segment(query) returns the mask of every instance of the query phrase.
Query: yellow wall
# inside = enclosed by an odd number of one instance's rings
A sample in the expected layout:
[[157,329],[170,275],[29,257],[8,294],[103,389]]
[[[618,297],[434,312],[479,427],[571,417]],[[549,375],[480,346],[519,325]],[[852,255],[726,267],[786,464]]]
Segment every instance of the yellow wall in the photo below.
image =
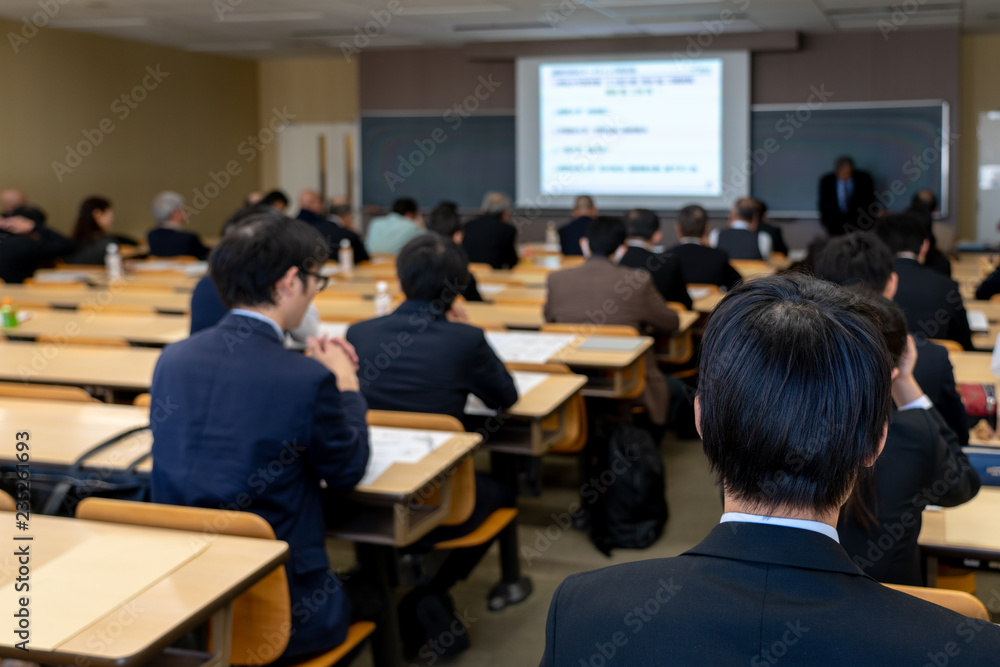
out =
[[960,137],[959,194],[961,201],[961,217],[959,221],[959,238],[976,239],[976,213],[978,166],[977,125],[980,112],[1000,109],[1000,75],[997,68],[1000,61],[1000,34],[982,34],[978,35],[963,35],[961,41],[961,80]]
[[[294,123],[338,123],[355,122],[359,114],[359,91],[357,58],[350,63],[338,56],[329,58],[289,59],[259,61],[259,117],[266,120],[274,113],[274,109],[285,109],[295,116]],[[261,167],[260,186],[266,190],[275,187],[278,182],[277,152],[271,151],[266,155]],[[295,193],[286,193],[294,197]]]
[[[240,204],[246,192],[257,188],[262,159],[240,143],[258,132],[257,63],[44,27],[26,43],[18,41],[16,54],[8,35],[19,33],[23,25],[0,20],[0,172],[0,187],[24,188],[32,202],[47,211],[52,228],[69,232],[80,200],[96,193],[111,199],[117,215],[116,229],[140,236],[153,225],[148,206],[156,191],[174,189],[193,201],[195,187],[203,192],[213,173],[221,174],[228,164],[236,176],[217,176],[227,187],[207,189],[215,197],[199,203],[204,209],[192,218],[191,228],[215,237],[225,217]],[[57,175],[52,162],[67,164],[67,147],[83,142],[82,151],[92,150],[74,169]],[[120,99],[145,81],[151,89],[136,92],[146,98],[131,108]],[[147,67],[167,74],[159,82],[147,73]]]

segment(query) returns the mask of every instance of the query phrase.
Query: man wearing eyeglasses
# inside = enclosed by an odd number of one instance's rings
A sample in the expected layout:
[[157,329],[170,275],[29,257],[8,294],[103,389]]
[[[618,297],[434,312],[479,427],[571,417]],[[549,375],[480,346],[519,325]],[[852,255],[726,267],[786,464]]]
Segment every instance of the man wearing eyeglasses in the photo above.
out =
[[[153,404],[161,408],[151,426],[153,437],[152,502],[252,512],[262,516],[291,548],[291,557],[285,568],[290,593],[292,633],[282,659],[299,659],[342,643],[352,616],[350,593],[331,571],[325,550],[325,512],[340,510],[330,491],[354,486],[363,476],[369,455],[365,400],[359,392],[356,355],[351,345],[339,339],[309,338],[309,357],[283,348],[284,331],[298,328],[312,300],[327,280],[317,274],[328,256],[323,238],[305,223],[271,215],[248,221],[227,234],[210,255],[210,275],[223,302],[231,309],[219,323],[164,349],[155,369],[151,390]],[[250,656],[233,656],[240,663]],[[266,662],[280,657],[262,655]]]

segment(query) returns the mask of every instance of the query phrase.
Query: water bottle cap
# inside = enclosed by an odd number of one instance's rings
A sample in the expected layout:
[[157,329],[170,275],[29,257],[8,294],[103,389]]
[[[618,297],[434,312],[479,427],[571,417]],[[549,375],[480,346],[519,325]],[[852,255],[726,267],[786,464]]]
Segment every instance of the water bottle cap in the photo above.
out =
[[349,240],[347,239],[342,239],[339,243],[340,248],[350,248],[351,245]]
[[115,243],[109,243],[106,247],[106,252],[110,253],[114,253],[118,252],[118,245]]
[[387,291],[388,287],[388,285],[386,281],[379,281],[376,283],[376,287],[377,291]]

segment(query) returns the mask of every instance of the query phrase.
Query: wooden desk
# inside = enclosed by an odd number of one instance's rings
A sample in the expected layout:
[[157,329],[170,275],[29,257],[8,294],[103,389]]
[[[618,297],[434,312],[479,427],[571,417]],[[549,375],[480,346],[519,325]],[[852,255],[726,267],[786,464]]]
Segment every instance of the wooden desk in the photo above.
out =
[[[200,278],[198,275],[191,275],[182,271],[132,271],[127,272],[123,281],[132,286],[139,286],[146,285],[151,286],[170,287],[177,291],[191,292]],[[107,276],[104,267],[97,267],[93,269],[41,269],[34,274],[33,278],[36,283],[57,283],[55,284],[82,282],[90,285],[101,286],[108,284]]]
[[972,383],[995,384],[999,378],[995,377],[990,368],[992,357],[991,353],[981,352],[949,352],[949,357],[954,368],[954,375],[958,383]]
[[589,396],[612,398],[620,398],[632,392],[639,379],[637,368],[645,353],[653,344],[653,339],[645,335],[635,339],[639,344],[632,350],[582,350],[578,348],[590,337],[578,336],[575,341],[551,357],[550,361],[564,363],[574,369],[596,371],[601,370],[611,372],[611,386],[605,386],[591,382],[584,388],[583,393]]
[[922,526],[918,543],[928,559],[928,586],[935,586],[933,579],[937,572],[936,561],[939,557],[970,559],[981,561],[1000,561],[1000,487],[982,487],[976,497],[967,503],[956,507],[937,510],[928,509],[923,512]]
[[190,328],[190,317],[174,315],[136,315],[94,312],[90,311],[34,310],[31,318],[12,328],[0,330],[3,334],[12,339],[34,339],[41,335],[56,336],[57,340],[71,343],[75,337],[124,339],[133,344],[162,347],[188,337]]
[[[53,639],[54,646],[46,647],[29,643],[30,654],[13,647],[18,640],[10,630],[0,635],[0,657],[27,659],[53,664],[129,667],[152,660],[165,648],[212,616],[217,659],[208,664],[229,665],[231,601],[289,558],[286,542],[113,524],[31,514],[29,530],[17,536],[32,536],[32,541],[14,542],[14,514],[0,511],[0,532],[7,545],[30,544],[31,572],[30,619],[34,639],[41,628],[50,627],[61,618],[75,617],[89,609],[94,615],[82,631],[63,639]],[[125,587],[113,594],[97,581],[97,586],[73,585],[74,593],[87,589],[86,599],[65,599],[65,589],[47,590],[47,581],[54,588],[62,581],[86,578],[87,561],[80,562],[93,552],[82,545],[107,544],[100,557],[107,571],[128,571],[138,555],[133,549],[114,548],[115,542],[132,545],[145,542],[170,544],[178,550],[178,542],[191,552],[191,557],[143,586]],[[9,586],[17,575],[14,556],[6,555],[0,572],[0,587]],[[8,620],[14,593],[0,602]]]
[[725,295],[724,293],[714,292],[693,300],[692,310],[699,313],[706,314],[710,314],[719,303]]
[[190,309],[191,295],[172,291],[151,289],[147,290],[124,289],[113,286],[106,288],[90,288],[83,286],[46,286],[11,284],[0,285],[0,297],[10,297],[18,308],[29,309],[34,306],[46,306],[56,308],[77,308],[81,306],[92,306],[96,309],[101,306],[114,305],[132,305],[149,306],[163,313],[178,314],[187,314]]
[[[519,437],[515,429],[502,428],[485,442],[484,446],[491,450],[521,455],[540,456],[548,452],[554,444],[562,440],[566,431],[567,410],[570,400],[588,383],[585,376],[573,374],[545,374],[518,371],[513,373],[515,378],[532,376],[544,378],[541,383],[519,397],[518,401],[504,412],[505,416],[528,425],[528,433],[526,438]],[[544,424],[552,417],[556,418],[556,428],[547,429]]]
[[[541,306],[500,306],[484,303],[466,303],[462,305],[468,313],[471,321],[474,325],[487,326],[500,326],[523,329],[539,329],[544,323]],[[354,323],[376,317],[374,301],[358,300],[316,299],[314,302],[323,321]]]
[[0,344],[0,380],[5,381],[104,387],[114,390],[147,391],[150,385],[155,364],[161,351],[149,348],[123,348],[45,343],[8,342]]

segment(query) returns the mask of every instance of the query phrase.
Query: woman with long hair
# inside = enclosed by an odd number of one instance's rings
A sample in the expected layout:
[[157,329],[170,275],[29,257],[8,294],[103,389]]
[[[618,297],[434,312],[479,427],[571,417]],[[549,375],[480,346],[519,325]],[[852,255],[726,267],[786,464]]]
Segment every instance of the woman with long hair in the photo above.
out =
[[127,237],[111,234],[114,221],[114,212],[110,201],[104,197],[94,196],[86,199],[82,202],[72,235],[72,239],[77,246],[77,252],[67,259],[67,263],[100,265],[104,263],[108,244],[113,243],[120,245],[136,245],[136,240]]

